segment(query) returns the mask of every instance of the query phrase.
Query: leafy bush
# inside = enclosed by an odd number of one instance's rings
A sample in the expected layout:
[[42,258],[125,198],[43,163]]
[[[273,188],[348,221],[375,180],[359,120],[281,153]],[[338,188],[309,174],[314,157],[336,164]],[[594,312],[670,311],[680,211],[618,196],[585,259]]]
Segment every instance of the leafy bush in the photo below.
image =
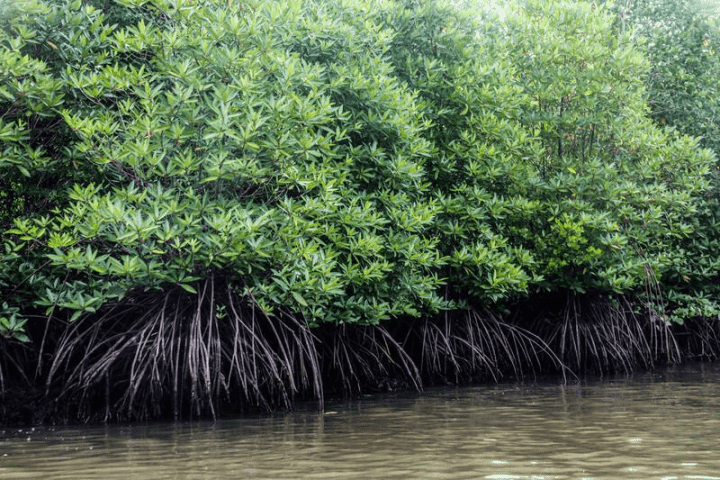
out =
[[[716,18],[708,17],[707,5],[703,11],[703,2],[684,2],[673,0],[632,0],[618,3],[616,7],[620,21],[618,28],[634,32],[651,63],[651,68],[645,78],[650,115],[657,124],[671,127],[684,134],[697,138],[701,146],[712,149],[716,156],[720,153],[720,99],[717,80],[720,76],[720,54],[717,47],[720,41],[720,27]],[[718,169],[712,168],[712,190],[696,205],[697,217],[692,222],[693,235],[683,239],[675,250],[668,252],[662,279],[662,294],[672,320],[680,322],[692,317],[717,318],[720,313],[720,306],[717,302],[718,288],[718,244],[716,240],[720,205],[718,201]]]
[[[19,263],[21,276],[41,262],[52,262],[30,279],[40,306],[75,310],[73,318],[121,298],[133,288],[165,288],[173,284],[195,293],[194,282],[214,271],[222,271],[235,287],[254,297],[268,311],[279,304],[303,313],[308,322],[329,321],[377,322],[392,315],[415,314],[423,304],[435,310],[443,304],[434,292],[440,281],[432,269],[443,262],[433,249],[434,240],[414,234],[433,218],[435,207],[422,197],[422,163],[430,148],[421,134],[425,126],[413,93],[395,79],[384,56],[391,37],[381,29],[365,23],[345,24],[323,13],[320,5],[257,3],[230,10],[223,5],[174,2],[151,4],[142,1],[123,4],[125,27],[116,26],[97,5],[69,2],[47,7],[43,15],[26,16],[14,31],[31,39],[11,49],[21,59],[29,49],[47,62],[44,70],[35,59],[35,70],[52,79],[65,96],[62,105],[41,105],[63,123],[62,137],[53,139],[63,149],[49,154],[65,177],[52,187],[62,190],[68,205],[16,218],[5,243],[26,256],[9,255],[4,261]],[[320,63],[325,45],[343,47]],[[24,164],[16,168],[38,175],[39,166]],[[329,30],[336,38],[317,40]],[[17,87],[15,96],[28,97]]]
[[[478,270],[484,283],[475,280],[475,288],[459,294],[464,298],[507,299],[518,293],[561,290],[630,293],[644,288],[649,278],[657,278],[675,264],[673,256],[697,231],[699,210],[709,186],[708,172],[714,164],[709,152],[699,150],[695,141],[657,128],[647,116],[643,80],[650,67],[629,34],[615,34],[613,11],[585,2],[525,2],[508,5],[504,20],[490,17],[475,31],[483,32],[460,42],[469,47],[468,57],[458,74],[449,74],[459,82],[452,88],[433,90],[415,83],[424,98],[435,100],[431,111],[444,112],[433,137],[443,163],[430,163],[438,197],[447,208],[438,218],[445,223],[444,252],[450,259],[452,286],[469,284]],[[397,54],[429,65],[429,60],[413,51]],[[437,41],[437,52],[454,51],[451,40]]]
[[644,286],[648,267],[659,275],[682,239],[689,239],[711,158],[686,137],[674,137],[652,125],[646,116],[641,80],[649,68],[628,35],[613,35],[611,11],[583,2],[523,2],[511,7],[504,22],[447,4],[383,1],[370,7],[353,1],[225,4],[126,0],[120,3],[29,2],[5,14],[4,95],[10,114],[3,119],[8,216],[2,285],[7,295],[72,319],[120,299],[134,289],[182,288],[196,294],[198,281],[219,272],[239,294],[251,296],[267,313],[280,306],[303,316],[309,324],[356,322],[373,324],[396,316],[430,314],[463,302],[502,302],[531,291],[564,289],[627,292]]
[[[23,0],[2,6],[0,109],[2,209],[0,349],[36,340],[22,361],[0,357],[0,394],[7,371],[41,383],[56,405],[70,405],[79,419],[95,418],[93,406],[101,402],[119,418],[143,418],[186,411],[217,415],[220,397],[264,407],[288,406],[297,394],[322,398],[322,375],[330,375],[352,392],[359,381],[396,371],[418,386],[419,376],[469,378],[508,367],[515,375],[545,359],[564,371],[563,361],[580,367],[603,355],[627,370],[637,363],[637,350],[656,356],[661,342],[677,358],[660,310],[668,304],[675,319],[716,311],[708,289],[683,288],[717,276],[715,160],[695,139],[652,121],[644,83],[658,63],[645,60],[634,29],[620,32],[612,8],[588,2],[521,0],[484,12],[452,2],[313,0],[226,2],[183,0]],[[544,296],[568,299],[565,314],[537,328],[547,341],[496,316],[517,300]],[[625,300],[619,307],[608,294],[640,298],[663,325],[641,325]],[[615,356],[607,343],[625,329],[630,336]],[[404,341],[379,323],[392,318]],[[593,312],[582,320],[570,312]]]
[[634,31],[635,35],[645,39],[644,46],[652,67],[646,79],[648,102],[651,109],[651,117],[660,124],[675,126],[681,133],[701,138],[701,145],[720,153],[720,98],[717,79],[720,74],[720,30],[717,19],[703,15],[694,3],[675,0],[635,0],[618,3],[618,10],[622,23],[621,28]]

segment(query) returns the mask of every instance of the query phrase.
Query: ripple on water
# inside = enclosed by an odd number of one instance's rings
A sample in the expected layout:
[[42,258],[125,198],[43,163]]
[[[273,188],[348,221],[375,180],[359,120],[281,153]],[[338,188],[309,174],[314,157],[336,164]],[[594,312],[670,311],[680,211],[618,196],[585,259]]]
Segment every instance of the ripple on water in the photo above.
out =
[[290,415],[203,422],[138,426],[49,429],[6,431],[0,437],[0,479],[109,480],[250,478],[254,479],[444,479],[594,479],[720,480],[720,367],[684,371],[678,368],[648,375],[570,385],[546,384],[430,389],[424,395],[408,394],[379,395],[350,402],[330,402],[326,414],[303,410]]

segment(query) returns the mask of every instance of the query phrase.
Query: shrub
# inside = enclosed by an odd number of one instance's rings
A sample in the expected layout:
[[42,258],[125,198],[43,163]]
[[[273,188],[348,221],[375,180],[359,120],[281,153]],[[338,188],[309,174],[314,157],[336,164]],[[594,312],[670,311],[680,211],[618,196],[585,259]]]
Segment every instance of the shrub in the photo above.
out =
[[304,317],[309,324],[355,322],[374,324],[393,317],[436,312],[456,301],[501,302],[538,289],[631,291],[644,285],[647,267],[659,273],[678,244],[673,239],[691,236],[698,195],[708,187],[704,177],[712,162],[691,140],[661,131],[646,118],[641,79],[649,67],[627,35],[614,35],[611,11],[585,2],[524,2],[511,6],[505,21],[491,21],[449,4],[385,1],[369,7],[353,2],[247,3],[234,7],[213,3],[132,1],[120,3],[31,3],[6,15],[7,102],[11,107],[4,123],[10,155],[1,167],[7,171],[13,224],[5,236],[5,289],[50,313],[71,312],[71,319],[119,299],[134,289],[182,288],[195,294],[197,282],[220,271],[241,295],[250,295],[269,313],[279,305]]
[[[717,155],[720,149],[720,98],[717,79],[720,75],[720,55],[717,47],[720,40],[720,29],[716,18],[709,17],[707,8],[703,9],[703,2],[684,2],[673,0],[635,0],[620,2],[615,6],[620,20],[618,29],[632,31],[648,57],[652,67],[645,78],[650,116],[658,125],[671,127],[682,133],[698,139],[699,145],[710,149]],[[686,229],[692,229],[694,235],[680,239],[678,248],[667,253],[662,274],[662,293],[671,319],[680,322],[694,317],[717,318],[720,308],[716,301],[718,291],[718,244],[716,240],[719,209],[717,190],[719,172],[715,166],[712,170],[712,188],[696,206],[697,212],[696,218],[686,224]]]
[[[35,373],[58,398],[91,400],[116,395],[114,407],[128,417],[157,415],[150,404],[215,414],[218,396],[241,390],[252,403],[285,406],[301,389],[321,397],[318,372],[334,370],[318,362],[311,327],[356,324],[358,335],[329,335],[347,343],[330,354],[344,368],[362,373],[332,373],[348,386],[373,371],[371,360],[396,354],[390,365],[417,382],[417,371],[446,376],[445,368],[416,369],[398,343],[378,324],[388,319],[418,319],[422,338],[449,342],[442,350],[421,342],[421,352],[467,353],[473,360],[453,363],[462,376],[472,377],[477,359],[489,368],[504,361],[483,356],[483,344],[526,353],[537,347],[555,361],[540,340],[490,314],[525,296],[551,292],[636,294],[683,273],[678,258],[695,262],[703,246],[693,246],[693,235],[708,231],[706,200],[713,157],[694,140],[658,126],[648,117],[643,80],[651,69],[629,32],[617,35],[611,9],[587,2],[524,0],[481,14],[455,3],[403,0],[281,1],[91,0],[24,0],[2,7],[2,107],[8,112],[0,121],[5,153],[0,165],[3,188],[0,334],[13,340],[37,340]],[[460,332],[496,332],[500,341],[464,343]],[[450,309],[466,311],[429,324],[428,318]],[[516,370],[522,357],[532,365],[539,357],[531,353],[508,360]],[[268,375],[245,375],[257,360]],[[42,370],[46,349],[55,349],[48,371]],[[102,384],[130,374],[110,392]],[[351,344],[361,351],[340,358]]]

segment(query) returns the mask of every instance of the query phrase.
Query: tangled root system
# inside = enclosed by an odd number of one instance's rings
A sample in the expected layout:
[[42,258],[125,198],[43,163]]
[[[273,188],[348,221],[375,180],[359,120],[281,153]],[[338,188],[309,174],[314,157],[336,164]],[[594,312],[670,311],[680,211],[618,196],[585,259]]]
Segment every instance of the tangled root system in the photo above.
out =
[[641,313],[636,313],[627,299],[604,296],[580,296],[568,294],[560,314],[540,317],[534,323],[532,328],[557,354],[564,365],[576,372],[631,372],[637,368],[652,368],[656,362],[671,363],[679,361],[680,351],[669,326],[661,317],[652,310]]
[[[0,395],[4,392],[9,378],[41,398],[48,416],[56,420],[89,422],[165,418],[217,417],[226,412],[289,410],[299,400],[315,400],[321,407],[326,394],[349,396],[367,392],[412,388],[422,390],[424,382],[434,384],[494,381],[541,373],[559,373],[566,377],[585,372],[626,372],[681,361],[681,352],[691,358],[714,359],[720,355],[720,329],[718,322],[689,322],[677,333],[652,307],[640,312],[637,304],[623,297],[569,295],[546,302],[541,313],[535,305],[506,316],[471,308],[422,319],[399,319],[379,325],[322,325],[314,330],[307,327],[303,319],[279,308],[269,316],[250,295],[238,293],[233,287],[212,277],[200,282],[197,295],[179,288],[133,293],[122,302],[66,325],[35,355],[28,346],[0,341]],[[0,412],[5,420],[13,412]]]
[[472,308],[467,310],[444,315],[437,318],[424,320],[408,329],[405,346],[418,357],[419,367],[424,377],[446,382],[457,383],[489,379],[498,381],[508,374],[520,379],[527,371],[540,372],[545,366],[565,372],[561,362],[543,340],[535,334],[517,325],[505,321],[490,311],[480,312]]
[[198,416],[217,417],[223,403],[233,408],[256,407],[263,409],[290,408],[297,396],[311,395],[322,402],[323,397],[315,336],[291,314],[280,314],[270,317],[249,297],[239,297],[229,287],[217,292],[214,278],[205,281],[197,295],[190,295],[179,289],[135,296],[132,302],[117,305],[98,318],[85,318],[72,325],[60,339],[47,381],[48,393],[61,386],[54,396],[63,414],[84,421],[93,420],[101,405],[105,406],[102,420],[119,419],[144,419],[162,416],[169,410],[175,418]]

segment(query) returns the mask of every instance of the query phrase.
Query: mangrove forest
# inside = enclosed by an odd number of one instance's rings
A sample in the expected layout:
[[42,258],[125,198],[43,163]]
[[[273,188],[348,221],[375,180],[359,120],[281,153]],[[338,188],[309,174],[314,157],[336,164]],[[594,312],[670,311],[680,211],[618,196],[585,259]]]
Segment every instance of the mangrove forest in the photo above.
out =
[[714,360],[720,353],[720,50],[719,22],[682,0],[498,0],[494,2],[423,0],[0,0],[0,423],[101,422],[210,418],[242,412],[291,409],[295,403],[381,391],[551,375],[571,381],[581,375],[626,372],[691,359]]

